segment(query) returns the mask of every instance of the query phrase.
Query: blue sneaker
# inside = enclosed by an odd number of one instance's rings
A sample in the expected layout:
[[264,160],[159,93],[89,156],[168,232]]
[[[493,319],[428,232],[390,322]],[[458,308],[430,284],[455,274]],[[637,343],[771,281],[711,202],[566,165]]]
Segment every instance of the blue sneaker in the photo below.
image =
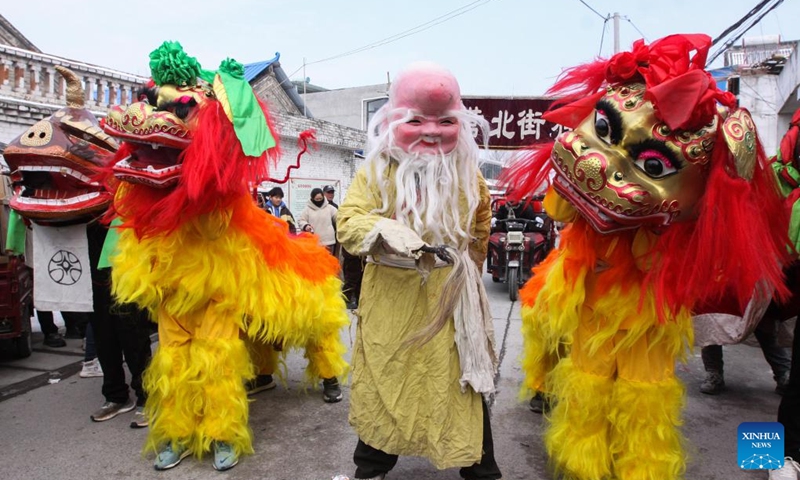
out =
[[213,465],[216,471],[225,471],[230,469],[237,465],[239,460],[232,447],[229,443],[220,441],[214,441],[214,460]]
[[185,447],[179,447],[177,451],[172,448],[172,444],[170,441],[162,450],[157,453],[156,459],[154,464],[154,468],[159,471],[171,469],[176,466],[185,458],[192,453]]

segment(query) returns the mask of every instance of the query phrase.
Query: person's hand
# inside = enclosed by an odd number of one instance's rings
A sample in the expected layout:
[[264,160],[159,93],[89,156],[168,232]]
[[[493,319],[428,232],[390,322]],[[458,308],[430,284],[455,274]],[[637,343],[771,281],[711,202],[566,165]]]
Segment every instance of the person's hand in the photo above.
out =
[[310,225],[305,225],[303,228],[303,229],[305,232],[314,233],[314,230],[312,226]]

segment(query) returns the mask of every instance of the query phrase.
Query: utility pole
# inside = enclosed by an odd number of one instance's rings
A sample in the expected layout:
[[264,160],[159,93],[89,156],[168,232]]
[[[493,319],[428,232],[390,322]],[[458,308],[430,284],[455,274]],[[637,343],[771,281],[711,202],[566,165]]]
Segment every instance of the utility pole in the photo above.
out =
[[619,22],[620,16],[618,12],[615,12],[612,17],[613,19],[614,41],[614,54],[618,53],[620,50],[620,43]]

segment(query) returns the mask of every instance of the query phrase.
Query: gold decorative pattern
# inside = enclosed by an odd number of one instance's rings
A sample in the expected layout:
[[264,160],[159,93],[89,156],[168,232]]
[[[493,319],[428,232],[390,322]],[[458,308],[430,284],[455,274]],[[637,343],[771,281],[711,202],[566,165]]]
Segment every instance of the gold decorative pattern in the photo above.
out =
[[753,175],[757,159],[755,144],[755,127],[752,118],[747,110],[740,108],[731,113],[726,119],[723,124],[723,133],[727,144],[734,158],[735,162],[736,173],[742,178],[746,180],[751,180]]
[[625,111],[632,111],[637,109],[643,104],[644,96],[644,84],[634,83],[618,87],[609,87],[607,90],[607,95],[616,103],[620,110]]
[[[659,117],[651,102],[646,99],[643,84],[627,84],[607,88],[605,98],[608,108],[616,110],[623,131],[619,132],[619,142],[613,144],[597,134],[594,114],[589,115],[572,131],[557,138],[551,158],[556,171],[555,187],[599,232],[608,232],[645,225],[660,228],[675,222],[689,221],[696,217],[696,206],[703,194],[707,171],[717,132],[723,122],[718,117],[697,130],[671,130]],[[652,172],[645,167],[645,163],[657,160],[662,168]],[[754,145],[744,133],[741,138],[742,145]]]

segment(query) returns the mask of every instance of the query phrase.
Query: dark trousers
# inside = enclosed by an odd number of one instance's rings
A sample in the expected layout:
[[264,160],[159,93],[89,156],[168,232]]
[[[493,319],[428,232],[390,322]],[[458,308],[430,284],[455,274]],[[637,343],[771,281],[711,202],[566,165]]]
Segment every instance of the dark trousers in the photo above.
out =
[[800,320],[795,324],[790,380],[784,392],[779,408],[778,421],[784,426],[785,432],[785,456],[789,456],[796,461],[800,461],[800,342]]
[[[393,455],[371,447],[359,439],[354,454],[354,462],[356,466],[355,479],[369,479],[389,472],[395,465],[398,459],[398,455]],[[483,452],[480,462],[468,467],[460,468],[460,476],[467,480],[492,480],[501,478],[501,474],[494,457],[493,444],[488,408],[484,402],[483,407]]]
[[[89,314],[85,312],[60,312],[64,320],[67,331],[75,331],[83,336],[88,322]],[[43,334],[59,333],[54,321],[53,311],[45,311],[37,310],[37,317]]]
[[[777,341],[775,328],[776,324],[774,320],[764,319],[759,324],[755,330],[754,335],[759,343],[763,354],[773,372],[774,379],[779,382],[785,375],[789,373],[792,363],[792,354],[791,349],[777,346]],[[723,359],[722,346],[718,345],[710,345],[701,349],[701,355],[705,370],[710,371],[723,372]]]
[[363,265],[362,258],[351,254],[344,249],[342,249],[343,292],[348,300],[348,301],[359,302],[363,272]]
[[92,269],[93,291],[93,311],[90,316],[90,323],[94,332],[97,356],[104,374],[102,392],[107,402],[124,403],[129,399],[129,392],[123,362],[123,357],[131,374],[130,387],[135,391],[137,398],[137,406],[143,406],[146,398],[142,385],[142,375],[152,354],[146,313],[131,305],[123,305],[115,304],[111,296],[111,269],[96,269],[107,231],[105,228],[95,223],[88,226],[89,252]]
[[95,340],[94,331],[90,323],[89,325],[86,326],[85,335],[85,350],[84,361],[88,362],[94,360],[97,356],[96,345]]
[[37,309],[37,318],[41,328],[42,333],[45,335],[53,334],[54,333],[59,333],[56,324],[55,326],[53,313],[50,311],[42,311]]
[[72,332],[83,338],[89,321],[89,313],[85,312],[61,312],[62,317],[64,320],[65,326],[68,333]]
[[[137,398],[137,406],[143,406],[146,398],[142,385],[142,375],[151,356],[151,345],[146,313],[131,305],[113,305],[110,293],[110,283],[97,285],[97,279],[93,279],[95,283],[94,294],[94,311],[91,316],[90,324],[94,334],[97,356],[104,374],[102,392],[107,402],[124,403],[129,399],[129,392],[123,362],[123,356],[131,375],[130,387],[135,391]],[[106,270],[105,277],[109,276],[110,271]],[[101,272],[100,277],[105,276]]]

